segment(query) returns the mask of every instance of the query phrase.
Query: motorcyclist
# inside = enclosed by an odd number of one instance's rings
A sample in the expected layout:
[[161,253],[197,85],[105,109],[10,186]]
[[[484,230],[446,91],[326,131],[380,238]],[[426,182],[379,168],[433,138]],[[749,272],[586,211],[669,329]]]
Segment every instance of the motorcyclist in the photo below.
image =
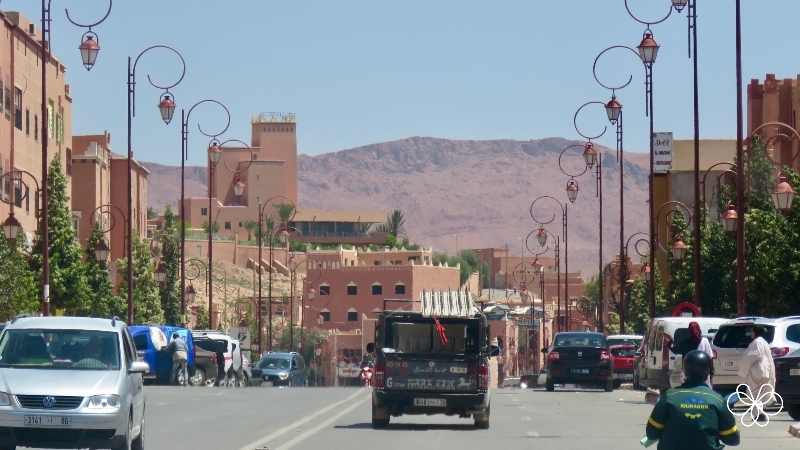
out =
[[688,352],[684,358],[684,372],[687,380],[679,387],[667,390],[653,409],[646,428],[647,439],[659,440],[658,450],[717,450],[723,447],[720,443],[735,446],[740,444],[740,436],[734,416],[727,407],[722,397],[704,383],[712,368],[712,360],[705,352],[696,350]]

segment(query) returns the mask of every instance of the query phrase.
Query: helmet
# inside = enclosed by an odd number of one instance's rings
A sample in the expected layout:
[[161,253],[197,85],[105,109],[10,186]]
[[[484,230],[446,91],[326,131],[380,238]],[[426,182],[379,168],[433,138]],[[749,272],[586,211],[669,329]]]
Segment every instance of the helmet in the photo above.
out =
[[711,372],[712,368],[712,360],[704,351],[695,350],[686,354],[683,360],[684,372],[688,380],[699,381],[705,381]]

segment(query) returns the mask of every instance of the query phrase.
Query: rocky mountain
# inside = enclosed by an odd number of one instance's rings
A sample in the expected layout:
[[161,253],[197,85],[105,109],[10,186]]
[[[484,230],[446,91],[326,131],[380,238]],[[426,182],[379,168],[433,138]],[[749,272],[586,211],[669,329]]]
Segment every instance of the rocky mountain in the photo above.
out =
[[[300,208],[339,210],[343,209],[388,211],[398,209],[404,212],[408,237],[413,242],[451,253],[457,249],[508,246],[514,256],[523,251],[523,239],[538,227],[531,217],[531,202],[539,196],[552,196],[568,205],[570,270],[580,270],[587,277],[598,272],[598,202],[594,172],[577,177],[580,189],[577,201],[569,205],[565,190],[569,177],[559,170],[559,155],[565,147],[579,142],[556,138],[526,141],[503,140],[477,141],[414,137],[313,156],[300,155],[298,160]],[[625,153],[625,235],[646,230],[647,206],[647,154]],[[597,145],[596,150],[604,154],[603,167],[604,260],[617,254],[619,243],[619,165],[612,150]],[[143,163],[151,172],[149,179],[149,202],[158,211],[169,201],[175,207],[180,190],[179,168]],[[539,220],[548,221],[556,214],[556,220],[546,227],[555,234],[561,235],[560,210],[554,200],[546,199],[536,202],[534,213]],[[186,196],[205,195],[206,169],[201,167],[187,168]],[[583,170],[582,149],[576,147],[563,155],[562,166],[567,172],[577,175]],[[532,235],[528,244],[533,251],[539,247]]]

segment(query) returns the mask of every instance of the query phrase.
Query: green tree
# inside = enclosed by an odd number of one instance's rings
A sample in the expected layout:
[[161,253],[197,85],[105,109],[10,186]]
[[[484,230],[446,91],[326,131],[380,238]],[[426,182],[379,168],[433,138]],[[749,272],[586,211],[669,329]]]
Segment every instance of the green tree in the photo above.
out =
[[159,286],[159,295],[162,308],[164,312],[164,320],[166,324],[175,326],[180,324],[180,304],[181,298],[179,286],[179,277],[180,255],[178,243],[170,238],[176,234],[178,223],[175,219],[174,212],[168,203],[164,213],[164,228],[163,233],[169,236],[158,239],[161,246],[161,263],[165,266],[166,274],[165,282]]
[[[627,287],[626,294],[626,300],[623,305],[625,309],[625,333],[631,333],[642,334],[650,318],[649,313],[649,284],[637,275]],[[672,308],[668,306],[665,294],[665,290],[660,282],[655,282],[655,316],[660,317],[669,316]],[[610,311],[610,322],[607,327],[609,333],[616,334],[620,332],[620,319],[618,310],[619,306],[615,309]],[[652,275],[658,280],[659,272],[657,265]]]
[[0,227],[0,261],[3,261],[3,266],[0,272],[0,321],[6,321],[17,314],[24,313],[35,314],[41,310],[41,302],[35,275],[26,260],[25,249],[25,234],[21,229],[17,240],[12,243],[7,242]]
[[258,225],[259,224],[255,221],[249,220],[244,222],[244,228],[247,230],[248,234],[247,241],[251,241],[252,236],[254,231],[257,229]]
[[[75,240],[76,234],[72,226],[70,199],[67,190],[67,180],[63,172],[60,158],[56,157],[51,161],[46,186],[48,193],[48,221],[50,282],[49,287],[50,307],[53,312],[57,309],[63,309],[67,315],[85,315],[89,309],[92,293],[88,284],[82,260],[83,250]],[[30,258],[30,267],[37,276],[37,283],[41,284],[42,256],[42,246],[41,235],[39,235]]]
[[117,316],[123,318],[127,317],[127,301],[122,297],[114,294],[107,264],[98,262],[96,258],[95,250],[100,243],[104,241],[102,230],[99,222],[95,222],[91,233],[87,241],[86,250],[86,262],[85,266],[87,282],[93,294],[90,298],[90,302],[86,305],[86,309],[76,313],[93,317],[110,317]]
[[147,209],[147,219],[149,220],[156,219],[158,216],[158,214],[151,205]]
[[[204,233],[209,233],[209,221],[204,221],[202,224],[202,228]],[[219,223],[215,221],[212,226],[213,231],[214,235],[218,233],[220,228]]]
[[404,214],[399,210],[394,210],[387,215],[387,219],[385,223],[377,226],[374,231],[387,233],[390,235],[399,238],[405,234],[405,221]]
[[[148,245],[139,238],[138,231],[134,229],[133,242],[133,277],[134,323],[148,325],[164,325],[164,314],[159,296],[158,285],[155,278],[154,270]],[[124,278],[127,270],[127,261],[123,259],[118,262],[119,272],[123,277],[123,281],[120,286],[120,292],[125,292],[127,288],[127,282]]]
[[274,206],[277,212],[282,223],[286,224],[290,221],[294,214],[296,208],[294,204],[288,203],[279,203]]
[[209,312],[205,306],[201,305],[198,309],[195,328],[201,330],[206,330],[210,329],[210,324],[209,320],[210,320]]

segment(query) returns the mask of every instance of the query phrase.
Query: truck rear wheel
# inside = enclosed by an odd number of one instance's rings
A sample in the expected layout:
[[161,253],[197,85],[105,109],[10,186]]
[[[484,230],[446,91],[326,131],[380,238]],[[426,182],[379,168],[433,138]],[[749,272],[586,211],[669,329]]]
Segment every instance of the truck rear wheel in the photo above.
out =
[[613,392],[615,388],[615,384],[613,380],[607,380],[604,384],[604,388],[605,392]]
[[489,429],[490,425],[490,409],[488,406],[484,414],[473,414],[474,424],[475,429]]
[[390,416],[387,407],[378,407],[373,402],[372,409],[372,425],[374,429],[383,429],[387,428],[390,422]]
[[552,380],[548,378],[546,381],[546,391],[551,392],[553,392],[555,388],[555,385],[554,380]]

